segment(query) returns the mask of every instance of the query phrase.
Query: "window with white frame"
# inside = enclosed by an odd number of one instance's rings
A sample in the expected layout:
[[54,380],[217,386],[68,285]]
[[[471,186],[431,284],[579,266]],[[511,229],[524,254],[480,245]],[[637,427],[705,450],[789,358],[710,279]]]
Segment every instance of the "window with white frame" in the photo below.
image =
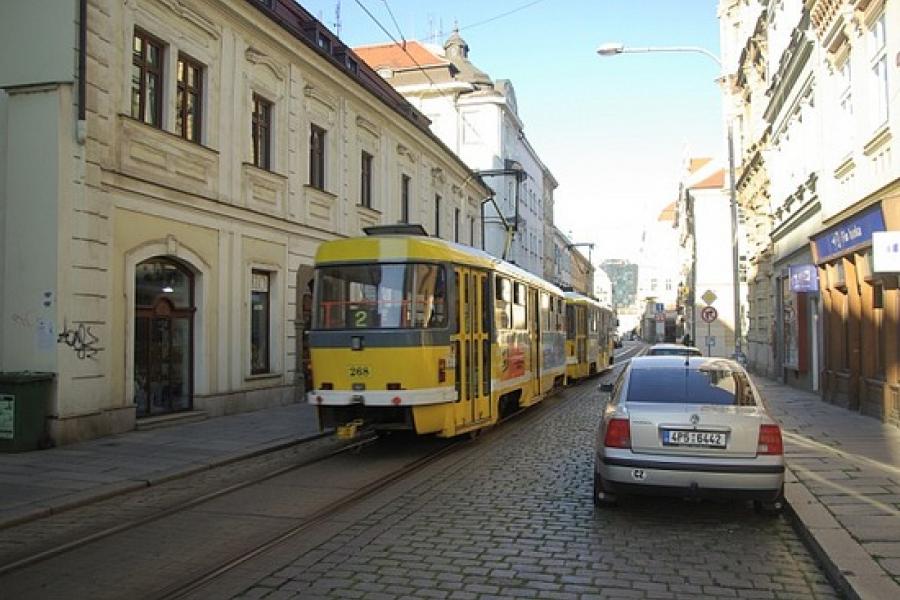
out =
[[872,110],[873,126],[878,127],[887,122],[888,118],[888,89],[887,74],[888,70],[885,35],[885,16],[883,12],[880,17],[873,22],[868,33],[868,41],[871,75]]
[[844,62],[838,70],[839,90],[840,125],[841,137],[846,143],[852,142],[852,136],[853,128],[852,124],[853,118],[853,109],[851,79],[851,67],[849,57],[847,57]]

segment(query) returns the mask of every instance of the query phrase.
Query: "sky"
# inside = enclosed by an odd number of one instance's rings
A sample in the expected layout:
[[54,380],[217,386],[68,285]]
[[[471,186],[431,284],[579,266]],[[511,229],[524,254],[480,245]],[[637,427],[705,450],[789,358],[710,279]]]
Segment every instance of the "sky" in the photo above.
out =
[[[423,0],[340,0],[342,41],[352,46],[392,41],[381,26],[395,39],[433,41],[442,45],[456,23],[469,47],[469,59],[493,79],[511,79],[528,140],[560,184],[555,193],[555,224],[575,242],[595,242],[592,258],[595,264],[612,257],[637,261],[643,226],[676,198],[678,177],[685,156],[725,156],[717,65],[708,57],[695,53],[650,53],[599,57],[595,49],[604,42],[617,41],[633,47],[662,46],[699,46],[719,54],[719,29],[716,0],[456,0],[449,2]],[[335,10],[338,0],[300,0],[300,4],[335,31]],[[369,10],[378,22],[364,12],[360,4]]]

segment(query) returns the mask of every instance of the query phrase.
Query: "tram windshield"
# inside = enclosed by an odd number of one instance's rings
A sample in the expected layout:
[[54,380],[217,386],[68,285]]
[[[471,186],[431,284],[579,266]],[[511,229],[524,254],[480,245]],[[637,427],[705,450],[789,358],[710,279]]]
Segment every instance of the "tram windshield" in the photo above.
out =
[[379,264],[327,266],[317,268],[316,285],[315,328],[328,330],[343,329],[434,329],[447,327],[447,300],[445,267],[433,264]]

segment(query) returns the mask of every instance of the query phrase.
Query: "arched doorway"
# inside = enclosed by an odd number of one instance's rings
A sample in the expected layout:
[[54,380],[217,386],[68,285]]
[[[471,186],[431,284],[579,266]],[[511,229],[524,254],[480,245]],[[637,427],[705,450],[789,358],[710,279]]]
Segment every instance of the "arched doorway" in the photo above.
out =
[[179,262],[163,257],[153,257],[135,266],[134,391],[137,418],[188,410],[192,409],[193,379],[193,356],[194,278],[192,272]]

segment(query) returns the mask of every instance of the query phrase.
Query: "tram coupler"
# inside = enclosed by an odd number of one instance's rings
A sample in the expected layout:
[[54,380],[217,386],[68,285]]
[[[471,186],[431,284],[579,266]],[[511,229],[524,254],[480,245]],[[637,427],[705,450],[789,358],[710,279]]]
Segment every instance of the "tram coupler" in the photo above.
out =
[[363,419],[355,419],[342,425],[338,425],[336,428],[336,435],[338,439],[345,440],[351,440],[359,437],[361,429],[364,423]]

